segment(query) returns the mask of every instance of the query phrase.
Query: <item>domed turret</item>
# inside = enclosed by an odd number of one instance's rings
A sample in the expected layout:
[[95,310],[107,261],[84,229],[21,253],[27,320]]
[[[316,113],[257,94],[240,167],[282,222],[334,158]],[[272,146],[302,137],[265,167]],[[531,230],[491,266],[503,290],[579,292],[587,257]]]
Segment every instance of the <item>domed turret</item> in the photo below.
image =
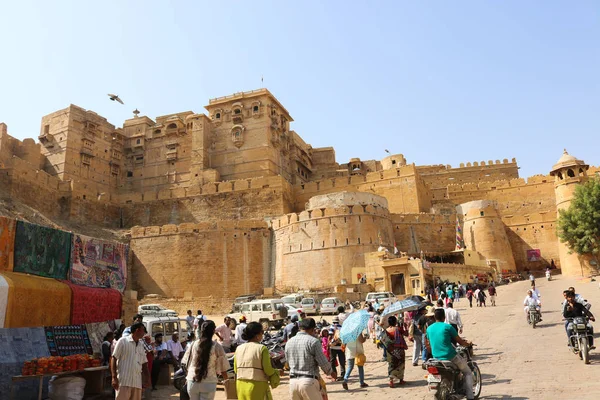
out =
[[[587,171],[590,166],[583,161],[569,154],[565,149],[562,156],[552,168],[550,175],[555,176],[555,190],[557,213],[561,210],[565,210],[569,208],[576,188],[579,184],[588,180]],[[590,275],[593,270],[593,268],[576,254],[570,252],[568,245],[559,240],[558,247],[561,272],[566,276],[582,276]]]

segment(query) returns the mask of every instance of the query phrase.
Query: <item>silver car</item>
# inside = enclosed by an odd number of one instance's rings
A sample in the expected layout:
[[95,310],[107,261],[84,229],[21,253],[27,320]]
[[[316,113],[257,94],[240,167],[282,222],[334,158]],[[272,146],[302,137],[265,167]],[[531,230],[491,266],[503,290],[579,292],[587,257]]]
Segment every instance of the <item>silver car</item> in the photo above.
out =
[[344,306],[344,302],[338,298],[334,297],[328,297],[330,298],[325,298],[321,303],[321,305],[320,310],[322,315],[329,314],[335,315],[339,312],[337,310],[339,306]]
[[316,302],[314,298],[303,298],[301,303],[301,307],[302,309],[307,315],[312,314],[319,314],[319,305],[317,301]]

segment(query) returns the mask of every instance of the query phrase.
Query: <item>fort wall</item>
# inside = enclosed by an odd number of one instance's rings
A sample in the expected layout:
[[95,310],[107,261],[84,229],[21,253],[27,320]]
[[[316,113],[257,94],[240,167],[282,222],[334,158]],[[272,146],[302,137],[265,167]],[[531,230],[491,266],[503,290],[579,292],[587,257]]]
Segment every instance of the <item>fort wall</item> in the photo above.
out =
[[323,288],[338,285],[344,279],[348,282],[352,282],[352,268],[364,268],[364,253],[376,251],[380,245],[393,249],[393,234],[389,212],[387,209],[370,205],[343,206],[338,208],[325,208],[299,213],[288,214],[271,222],[275,237],[276,271],[275,283],[277,290],[284,291],[296,288]]
[[231,298],[248,293],[262,293],[264,288],[272,285],[271,260],[271,236],[267,222],[254,220],[243,221],[223,221],[208,223],[187,223],[176,225],[137,227],[131,229],[131,249],[133,253],[133,281],[140,297],[150,294],[156,294],[166,297],[182,297],[186,294],[195,297],[206,296],[207,292],[216,299]]
[[455,214],[451,215],[421,213],[419,214],[392,214],[391,217],[396,245],[399,251],[407,253],[412,256],[419,255],[421,251],[428,254],[437,253],[447,253],[455,250],[455,246],[456,218]]

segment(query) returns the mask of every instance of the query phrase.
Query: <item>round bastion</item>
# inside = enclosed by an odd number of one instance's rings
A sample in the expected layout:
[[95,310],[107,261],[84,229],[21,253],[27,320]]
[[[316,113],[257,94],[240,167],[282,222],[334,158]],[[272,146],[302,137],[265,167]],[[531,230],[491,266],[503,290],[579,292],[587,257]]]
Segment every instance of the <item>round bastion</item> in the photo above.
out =
[[350,192],[345,191],[341,192],[315,196],[309,199],[309,200],[306,204],[306,210],[309,211],[326,208],[336,208],[353,206],[358,205],[365,206],[370,205],[388,210],[388,202],[385,197],[365,192]]

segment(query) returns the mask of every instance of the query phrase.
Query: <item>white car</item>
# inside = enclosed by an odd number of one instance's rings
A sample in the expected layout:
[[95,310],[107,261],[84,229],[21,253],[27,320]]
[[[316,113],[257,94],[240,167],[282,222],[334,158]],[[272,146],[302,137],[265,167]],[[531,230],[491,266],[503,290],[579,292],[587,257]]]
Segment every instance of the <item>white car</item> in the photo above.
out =
[[158,316],[143,317],[143,323],[146,328],[148,333],[153,337],[158,333],[162,333],[164,337],[163,338],[164,343],[171,339],[172,334],[175,332],[179,332],[181,339],[182,333],[181,324],[179,318],[176,317]]
[[146,304],[138,306],[138,314],[144,316],[160,316],[177,317],[178,313],[176,311],[168,309],[158,304]]
[[297,308],[301,308],[302,304],[303,296],[298,294],[293,294],[291,295],[285,296],[281,298],[281,299],[285,305],[291,305]]
[[303,298],[301,303],[301,307],[304,312],[308,315],[309,314],[319,314],[319,303],[313,298]]
[[248,322],[258,322],[262,324],[265,331],[267,331],[272,326],[276,329],[281,329],[288,314],[288,309],[280,299],[264,299],[260,300],[256,300],[242,304],[241,307],[241,312],[227,315],[238,320],[240,316],[244,315]]
[[366,301],[373,305],[377,303],[386,307],[398,301],[397,297],[393,293],[389,292],[371,292],[367,294]]
[[334,297],[328,297],[330,298],[326,298],[321,302],[321,306],[320,310],[322,315],[329,314],[334,315],[338,313],[337,309],[338,309],[339,306],[344,306],[344,302],[338,298]]
[[299,315],[303,312],[303,309],[295,307],[294,305],[286,304],[285,305],[285,306],[288,310],[288,316]]

